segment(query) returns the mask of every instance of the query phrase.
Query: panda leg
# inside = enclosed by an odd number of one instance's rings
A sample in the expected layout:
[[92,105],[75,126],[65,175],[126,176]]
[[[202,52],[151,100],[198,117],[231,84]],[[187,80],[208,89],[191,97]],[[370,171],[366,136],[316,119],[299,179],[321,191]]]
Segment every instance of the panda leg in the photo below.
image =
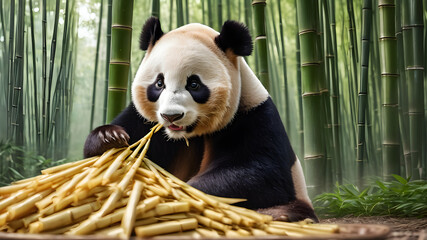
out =
[[272,216],[274,220],[290,222],[301,221],[305,219],[309,218],[316,222],[320,222],[314,212],[313,208],[309,204],[302,200],[297,199],[285,205],[280,205],[272,207],[266,208],[257,209],[257,212],[268,215]]

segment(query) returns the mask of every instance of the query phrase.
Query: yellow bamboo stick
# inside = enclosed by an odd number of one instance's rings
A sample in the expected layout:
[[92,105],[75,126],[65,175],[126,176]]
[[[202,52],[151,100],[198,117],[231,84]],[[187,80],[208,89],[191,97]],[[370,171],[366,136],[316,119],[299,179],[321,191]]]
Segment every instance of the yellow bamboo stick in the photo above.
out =
[[123,229],[123,235],[129,238],[132,232],[133,227],[136,217],[136,208],[139,201],[144,184],[145,183],[143,183],[139,181],[135,181],[129,201],[127,205],[126,210],[123,216],[121,223],[121,225]]
[[105,164],[110,161],[112,156],[119,151],[123,150],[123,148],[112,148],[103,153],[93,165],[93,167],[97,168],[104,165]]
[[26,187],[29,183],[28,182],[26,183],[17,184],[1,187],[0,188],[0,194],[1,196],[5,196],[5,195],[13,193]]
[[156,223],[144,226],[136,227],[135,230],[137,236],[140,237],[148,237],[163,234],[165,234],[177,232],[181,232],[189,230],[196,229],[198,224],[197,220],[194,218],[187,218],[189,219],[184,219],[178,220],[159,223]]
[[49,175],[45,178],[39,180],[38,183],[40,185],[51,182],[54,182],[55,180],[67,178],[70,176],[72,176],[79,172],[84,168],[93,164],[97,159],[98,158],[91,158],[91,160],[89,161],[87,161],[82,164],[69,168],[63,170],[59,172],[56,172],[50,175]]
[[43,218],[39,218],[39,220],[30,224],[29,227],[29,233],[38,233],[44,231],[58,228],[66,226],[73,223],[74,220],[87,216],[93,211],[95,211],[100,208],[100,204],[98,202],[94,202],[75,207],[69,208],[51,215]]
[[41,171],[43,175],[58,173],[56,172],[61,172],[68,169],[76,167],[80,165],[86,164],[89,162],[93,162],[93,160],[99,158],[99,156],[94,156],[96,157],[87,158],[79,161],[73,162],[68,163],[52,167],[45,169]]
[[135,221],[134,227],[142,226],[155,223],[158,222],[158,218],[154,217],[150,217],[152,218],[148,218]]
[[49,194],[49,195],[37,202],[35,204],[38,209],[41,210],[45,208],[53,202],[53,198],[56,196],[56,192],[54,190],[53,192]]
[[166,190],[157,185],[148,185],[147,184],[146,189],[151,191],[155,193],[154,194],[158,195],[162,197],[166,197],[170,194]]
[[103,217],[96,217],[92,215],[86,220],[81,223],[76,227],[67,232],[66,233],[66,234],[71,235],[80,235],[89,234],[98,229],[104,228],[120,221],[122,218],[125,211],[125,208],[121,208]]
[[177,214],[172,214],[155,217],[160,221],[166,221],[173,220],[184,219],[190,217],[187,214],[183,213],[175,213]]
[[121,152],[120,154],[112,163],[108,168],[106,172],[103,177],[102,181],[102,185],[106,185],[109,181],[110,182],[111,175],[122,165],[122,162],[133,152],[128,148]]
[[8,216],[9,213],[7,212],[3,212],[5,213],[0,214],[0,226],[4,226],[6,224]]
[[200,227],[194,230],[196,231],[204,237],[209,238],[219,238],[220,236],[217,231],[210,229],[204,228],[200,228]]
[[143,200],[143,201],[138,204],[137,209],[138,215],[142,215],[146,212],[152,209],[158,205],[160,203],[161,199],[159,196],[155,196],[153,197],[147,198]]
[[[22,189],[6,198],[0,201],[0,211],[1,211],[7,207],[26,198],[32,193],[31,189]],[[0,222],[1,224],[1,220]]]
[[142,214],[140,212],[137,216],[138,220],[140,218],[146,218],[156,216],[160,216],[170,214],[186,212],[189,212],[190,208],[188,202],[165,202],[167,203],[162,203],[158,204],[155,208]]
[[89,168],[82,172],[75,175],[73,177],[69,182],[65,184],[65,186],[58,191],[59,190],[55,191],[58,193],[56,195],[60,198],[62,198],[66,196],[70,191],[74,190],[75,186],[86,176],[89,174],[90,170]]
[[40,175],[36,176],[29,178],[19,180],[12,183],[13,185],[17,185],[22,184],[30,183],[39,179],[43,177],[43,175]]
[[114,237],[121,237],[119,236],[123,235],[123,228],[119,225],[113,225],[115,226],[105,228],[98,230],[93,233],[95,235],[103,236]]
[[224,209],[223,208],[223,212],[231,219],[234,224],[240,225],[240,224],[242,221],[242,217],[238,214],[237,213],[230,210]]
[[169,194],[171,191],[171,187],[166,181],[164,177],[159,174],[159,173],[153,165],[148,165],[149,168],[154,174],[161,186],[163,186],[163,187]]
[[191,213],[189,213],[190,216],[196,218],[199,223],[204,226],[209,228],[213,228],[225,232],[230,229],[231,229],[231,226],[228,226],[224,224],[211,219],[207,217],[202,216],[197,214]]
[[148,170],[141,167],[137,169],[137,173],[144,176],[144,177],[149,178],[155,178],[155,177],[154,173]]
[[27,227],[33,222],[39,219],[42,215],[39,213],[36,213],[32,214],[21,219],[20,219],[22,222],[25,228],[29,228]]
[[[89,196],[95,195],[95,194],[105,190],[104,189],[103,187],[97,187],[90,190],[83,190],[76,193],[72,195],[70,195],[59,201],[51,205],[54,211],[55,212],[59,211],[70,205],[73,201],[76,202],[77,202]],[[47,213],[43,213],[46,215],[47,215]]]
[[35,203],[39,201],[49,194],[53,191],[52,189],[48,189],[40,193],[38,193],[22,201],[10,206],[7,210],[9,213],[7,220],[9,221],[14,220],[22,216],[26,216],[24,215],[27,214],[31,213],[31,210],[35,208]]
[[265,236],[269,235],[268,233],[260,229],[252,228],[250,229],[253,236]]

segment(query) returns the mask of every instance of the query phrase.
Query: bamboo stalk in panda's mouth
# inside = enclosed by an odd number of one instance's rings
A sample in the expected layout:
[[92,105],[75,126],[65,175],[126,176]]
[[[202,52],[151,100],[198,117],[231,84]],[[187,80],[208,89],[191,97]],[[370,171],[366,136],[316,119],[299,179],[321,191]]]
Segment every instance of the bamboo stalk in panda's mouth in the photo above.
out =
[[337,225],[321,224],[311,224],[307,222],[289,223],[273,221],[271,216],[263,215],[248,209],[229,205],[243,200],[216,197],[203,193],[177,178],[145,157],[153,134],[161,129],[161,125],[157,123],[145,137],[126,148],[108,150],[102,155],[42,170],[42,175],[18,181],[9,186],[0,188],[0,231],[27,233],[70,234],[78,235],[89,234],[122,237],[128,237],[133,234],[142,237],[181,235],[193,237],[231,237],[275,235],[306,236],[337,233],[339,229]]

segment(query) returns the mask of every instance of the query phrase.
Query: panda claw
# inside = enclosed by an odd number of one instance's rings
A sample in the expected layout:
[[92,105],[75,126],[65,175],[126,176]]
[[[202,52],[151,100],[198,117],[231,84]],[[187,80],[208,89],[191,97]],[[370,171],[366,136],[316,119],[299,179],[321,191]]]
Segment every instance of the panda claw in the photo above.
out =
[[130,139],[123,127],[116,125],[105,125],[98,127],[91,132],[87,138],[85,143],[84,152],[84,157],[90,157],[99,155],[103,154],[107,150],[113,148],[119,148],[129,146],[128,141]]
[[105,133],[107,137],[108,138],[114,140],[112,141],[116,141],[116,139],[114,137],[111,133],[112,132],[106,131]]

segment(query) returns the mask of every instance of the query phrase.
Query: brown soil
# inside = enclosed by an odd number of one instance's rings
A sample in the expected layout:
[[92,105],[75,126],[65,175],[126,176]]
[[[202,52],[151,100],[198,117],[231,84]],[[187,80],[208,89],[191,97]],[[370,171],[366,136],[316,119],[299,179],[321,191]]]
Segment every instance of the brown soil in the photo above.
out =
[[351,217],[335,218],[321,219],[320,222],[323,223],[340,223],[342,224],[347,223],[376,224],[381,224],[389,226],[391,230],[391,232],[387,238],[387,240],[427,240],[427,218],[401,218],[385,216],[375,216],[371,217]]

